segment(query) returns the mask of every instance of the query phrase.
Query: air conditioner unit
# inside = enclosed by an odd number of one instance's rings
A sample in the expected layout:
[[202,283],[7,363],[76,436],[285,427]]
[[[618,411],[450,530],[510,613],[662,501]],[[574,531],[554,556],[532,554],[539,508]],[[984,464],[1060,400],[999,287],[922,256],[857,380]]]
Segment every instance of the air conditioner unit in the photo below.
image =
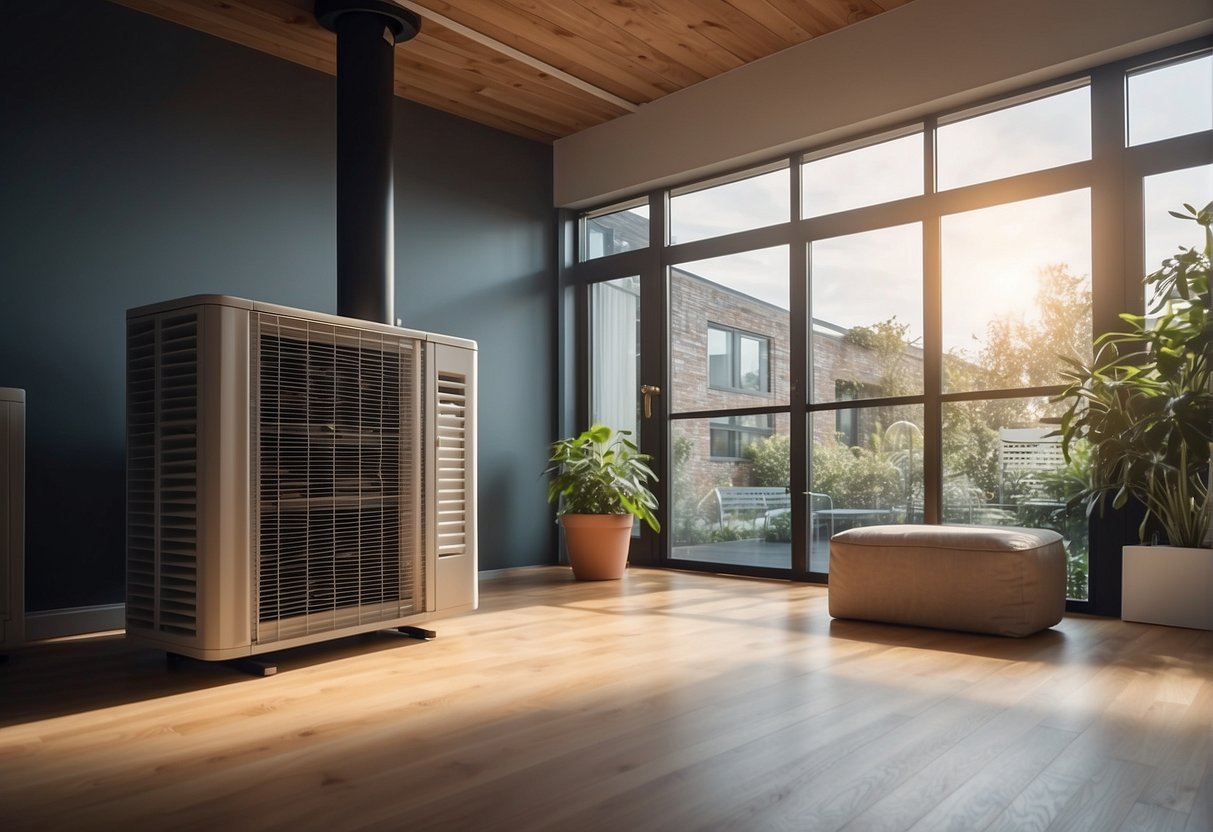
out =
[[476,344],[471,341],[225,296],[206,294],[134,309],[127,315],[127,639],[205,661],[233,659],[372,630],[410,626],[477,607],[476,502]]

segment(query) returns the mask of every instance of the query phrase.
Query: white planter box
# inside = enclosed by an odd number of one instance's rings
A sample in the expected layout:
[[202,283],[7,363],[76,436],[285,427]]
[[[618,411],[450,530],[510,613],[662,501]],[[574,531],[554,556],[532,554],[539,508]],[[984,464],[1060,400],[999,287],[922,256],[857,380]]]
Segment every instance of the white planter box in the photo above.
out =
[[1213,549],[1158,546],[1125,546],[1123,550],[1122,595],[1122,616],[1125,620],[1213,631]]

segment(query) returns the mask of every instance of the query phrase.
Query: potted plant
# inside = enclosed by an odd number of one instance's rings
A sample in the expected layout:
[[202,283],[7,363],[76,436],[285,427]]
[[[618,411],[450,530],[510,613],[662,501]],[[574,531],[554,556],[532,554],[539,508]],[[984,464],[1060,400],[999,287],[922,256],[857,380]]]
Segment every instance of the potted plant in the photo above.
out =
[[1065,374],[1068,385],[1056,400],[1069,404],[1057,423],[1067,461],[1080,441],[1089,442],[1093,469],[1090,486],[1076,499],[1086,499],[1089,512],[1110,497],[1116,509],[1135,499],[1146,509],[1138,534],[1143,545],[1160,533],[1169,546],[1126,546],[1123,551],[1122,618],[1213,630],[1213,550],[1210,543],[1210,445],[1213,440],[1213,378],[1210,365],[1213,346],[1213,309],[1210,296],[1210,255],[1213,250],[1212,202],[1199,211],[1185,204],[1186,213],[1170,212],[1173,217],[1197,222],[1204,230],[1204,250],[1183,247],[1143,280],[1154,291],[1147,316],[1121,314],[1129,329],[1099,336],[1091,365],[1074,362]]
[[640,453],[636,445],[628,439],[630,431],[616,431],[604,425],[596,424],[577,436],[561,439],[552,444],[551,465],[544,473],[553,475],[548,488],[548,502],[558,502],[558,518],[565,530],[567,552],[575,577],[582,580],[605,580],[622,578],[626,565],[634,516],[645,522],[656,532],[660,528],[654,512],[658,504],[647,483],[657,478],[647,464],[651,456]]

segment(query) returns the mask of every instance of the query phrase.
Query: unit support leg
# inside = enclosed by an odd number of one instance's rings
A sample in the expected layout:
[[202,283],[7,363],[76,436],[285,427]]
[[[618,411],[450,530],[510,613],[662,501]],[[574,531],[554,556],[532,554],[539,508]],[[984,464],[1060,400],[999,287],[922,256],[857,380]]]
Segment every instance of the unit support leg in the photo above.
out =
[[264,677],[275,675],[278,669],[276,664],[259,660],[251,659],[237,659],[230,662],[231,666],[240,671],[250,675]]
[[409,637],[421,640],[430,640],[437,637],[436,631],[414,626],[402,626],[397,628],[398,632]]
[[[249,658],[241,658],[220,662],[224,665],[249,675],[264,677],[277,674],[277,664]],[[178,668],[182,662],[188,661],[190,657],[166,651],[166,666],[170,671]]]

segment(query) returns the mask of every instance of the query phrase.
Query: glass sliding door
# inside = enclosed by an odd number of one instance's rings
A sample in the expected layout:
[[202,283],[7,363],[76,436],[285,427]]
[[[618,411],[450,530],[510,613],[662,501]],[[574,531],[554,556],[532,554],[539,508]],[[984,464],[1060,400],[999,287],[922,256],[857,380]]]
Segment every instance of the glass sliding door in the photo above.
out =
[[790,388],[790,332],[787,246],[779,246],[679,264],[668,269],[671,424],[670,559],[683,561],[781,569],[791,569]]

